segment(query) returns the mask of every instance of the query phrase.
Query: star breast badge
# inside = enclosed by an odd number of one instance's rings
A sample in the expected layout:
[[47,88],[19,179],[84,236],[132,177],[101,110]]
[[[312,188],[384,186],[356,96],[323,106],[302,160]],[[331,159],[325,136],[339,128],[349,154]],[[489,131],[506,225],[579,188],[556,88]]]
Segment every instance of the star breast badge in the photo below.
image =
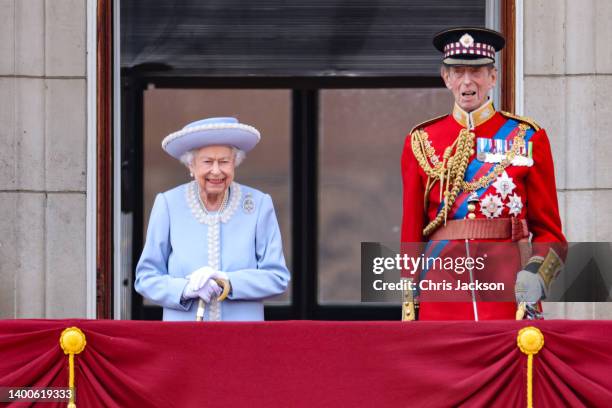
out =
[[503,210],[503,204],[501,198],[497,195],[489,194],[481,200],[480,205],[480,212],[488,218],[496,218],[500,216]]
[[523,207],[521,197],[516,194],[513,194],[513,195],[509,197],[509,201],[506,205],[509,209],[509,214],[512,215],[518,216],[520,214]]
[[508,195],[512,193],[516,186],[513,181],[513,179],[509,177],[505,170],[502,175],[497,178],[493,185],[496,189],[496,190],[501,196],[504,201]]

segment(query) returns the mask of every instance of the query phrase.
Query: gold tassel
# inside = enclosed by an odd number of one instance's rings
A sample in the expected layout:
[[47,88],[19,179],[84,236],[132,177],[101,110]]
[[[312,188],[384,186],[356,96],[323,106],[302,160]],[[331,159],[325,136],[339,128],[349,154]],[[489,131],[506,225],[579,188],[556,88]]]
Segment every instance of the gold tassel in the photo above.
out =
[[527,408],[533,408],[533,356],[539,352],[544,344],[544,337],[542,333],[538,328],[531,326],[523,327],[518,333],[517,340],[517,345],[522,352],[527,355]]
[[427,213],[429,205],[429,194],[434,185],[436,181],[437,180],[433,179],[429,176],[428,175],[426,186],[424,193],[423,201],[424,205],[424,212]]
[[84,334],[78,327],[71,327],[64,330],[61,334],[59,342],[61,347],[65,354],[68,354],[69,372],[69,379],[68,383],[71,391],[70,400],[68,404],[68,408],[76,408],[75,399],[75,386],[74,359],[74,355],[82,352],[86,345],[86,339]]

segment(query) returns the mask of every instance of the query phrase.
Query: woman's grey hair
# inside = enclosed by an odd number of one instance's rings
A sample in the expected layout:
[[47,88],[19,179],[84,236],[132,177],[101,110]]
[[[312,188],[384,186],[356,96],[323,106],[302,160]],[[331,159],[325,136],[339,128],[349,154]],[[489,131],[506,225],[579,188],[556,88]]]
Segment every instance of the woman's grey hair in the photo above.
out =
[[[188,167],[192,165],[195,154],[199,148],[197,148],[188,151],[182,154],[179,159],[181,163]],[[246,157],[246,153],[242,150],[232,146],[232,152],[234,156],[234,166],[237,167],[241,164]]]

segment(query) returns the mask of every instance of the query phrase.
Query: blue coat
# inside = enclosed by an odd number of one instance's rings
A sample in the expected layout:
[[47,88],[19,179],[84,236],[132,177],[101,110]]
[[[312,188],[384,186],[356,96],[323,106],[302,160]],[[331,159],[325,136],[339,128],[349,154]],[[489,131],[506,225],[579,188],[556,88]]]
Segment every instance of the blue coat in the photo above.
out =
[[[230,187],[230,194],[225,209],[217,214],[206,214],[200,205],[196,182],[194,181],[157,195],[151,213],[145,245],[136,269],[135,290],[146,298],[163,307],[163,320],[194,321],[198,300],[181,300],[181,296],[188,281],[185,277],[197,269],[207,265],[227,273],[233,290],[226,300],[220,303],[220,321],[255,321],[264,319],[262,300],[284,292],[291,277],[285,263],[280,232],[271,197],[255,189],[234,183]],[[209,303],[206,319],[218,307]]]

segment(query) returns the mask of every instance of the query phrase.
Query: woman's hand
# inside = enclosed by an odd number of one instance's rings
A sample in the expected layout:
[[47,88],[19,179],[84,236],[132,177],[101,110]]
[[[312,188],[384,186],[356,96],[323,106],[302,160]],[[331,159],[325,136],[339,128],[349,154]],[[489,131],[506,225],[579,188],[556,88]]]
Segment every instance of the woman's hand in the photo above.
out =
[[185,277],[189,280],[183,291],[183,297],[187,299],[200,297],[199,292],[206,284],[210,279],[215,272],[213,269],[208,266],[200,268]]
[[[222,271],[215,271],[210,275],[209,279],[202,288],[198,291],[198,295],[204,302],[209,303],[213,297],[219,297],[223,293],[225,288],[221,285],[219,281],[222,280],[226,282],[226,284],[231,286],[229,282],[229,278],[228,274]],[[222,300],[226,297],[224,295],[223,299],[219,299]]]
[[222,292],[221,287],[217,284],[215,280],[209,279],[201,289],[196,293],[205,303],[209,303],[214,297],[218,297]]

